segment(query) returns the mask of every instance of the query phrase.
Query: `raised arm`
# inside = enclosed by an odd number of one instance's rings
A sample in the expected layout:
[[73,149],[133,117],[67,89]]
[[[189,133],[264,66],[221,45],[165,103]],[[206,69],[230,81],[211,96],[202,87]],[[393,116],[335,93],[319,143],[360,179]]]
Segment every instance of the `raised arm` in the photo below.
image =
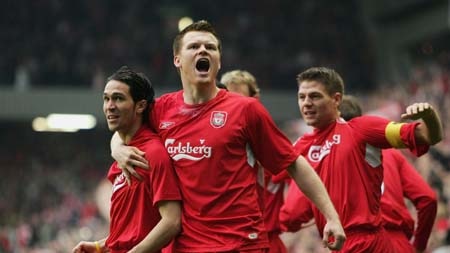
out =
[[[319,177],[303,156],[299,156],[295,162],[287,170],[299,188],[318,208],[327,220],[327,223],[324,228],[323,235],[323,245],[332,250],[337,250],[341,249],[346,239],[346,236],[338,215],[322,182]],[[334,241],[330,241],[330,237],[334,237]]]
[[148,163],[144,156],[145,152],[142,151],[135,147],[125,145],[117,133],[116,131],[112,137],[110,142],[111,154],[114,160],[116,160],[118,164],[118,167],[122,169],[129,185],[131,181],[131,175],[132,175],[141,181],[140,175],[135,171],[134,166],[148,169]]
[[162,201],[158,203],[161,219],[158,223],[143,240],[129,251],[131,253],[150,252],[157,252],[172,240],[181,230],[181,205],[179,201]]
[[424,124],[419,124],[415,131],[415,135],[417,140],[422,144],[434,145],[443,139],[443,127],[439,116],[435,109],[431,105],[427,103],[415,103],[408,106],[405,113],[401,115],[401,118],[404,119],[416,120],[421,119]]

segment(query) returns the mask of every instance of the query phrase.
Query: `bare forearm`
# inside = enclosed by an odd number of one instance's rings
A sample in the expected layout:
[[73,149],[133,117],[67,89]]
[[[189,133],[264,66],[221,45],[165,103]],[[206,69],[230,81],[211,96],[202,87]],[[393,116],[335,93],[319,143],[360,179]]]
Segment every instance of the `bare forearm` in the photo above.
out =
[[[303,192],[314,204],[321,212],[323,214],[327,221],[323,230],[322,244],[332,250],[340,250],[346,240],[346,236],[338,215],[332,202],[320,178],[306,160],[300,155],[295,162],[288,168],[288,171],[297,185]],[[329,239],[334,236],[334,241]]]
[[112,137],[110,142],[111,154],[112,157],[117,160],[117,156],[119,156],[114,152],[117,152],[122,145],[124,145],[123,141],[122,140],[118,134],[119,133],[115,132]]
[[154,252],[159,250],[172,240],[181,230],[181,204],[177,201],[163,201],[158,203],[159,209],[160,214],[162,218],[158,223],[143,240],[129,252],[135,253],[146,252]]
[[431,110],[429,114],[423,117],[422,119],[426,127],[427,138],[428,144],[433,145],[441,141],[443,137],[443,130],[441,121],[439,117],[436,112],[437,111]]

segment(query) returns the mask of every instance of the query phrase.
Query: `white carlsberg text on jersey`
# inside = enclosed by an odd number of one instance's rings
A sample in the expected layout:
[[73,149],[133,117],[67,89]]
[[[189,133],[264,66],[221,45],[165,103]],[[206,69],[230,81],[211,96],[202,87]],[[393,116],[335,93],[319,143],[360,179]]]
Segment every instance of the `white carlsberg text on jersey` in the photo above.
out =
[[169,154],[173,160],[177,161],[183,159],[191,160],[196,161],[200,160],[204,158],[210,158],[212,151],[212,147],[204,145],[205,140],[203,139],[199,140],[199,144],[193,144],[190,142],[183,143],[181,142],[176,143],[176,139],[169,138],[165,140],[165,146]]
[[316,145],[312,145],[310,148],[308,152],[308,156],[309,160],[313,162],[317,162],[321,161],[324,157],[330,153],[331,147],[335,144],[340,144],[341,142],[341,136],[337,134],[333,135],[332,140],[326,140],[324,145],[322,146]]
[[126,179],[124,174],[123,171],[120,175],[116,176],[112,189],[112,193],[116,192],[118,190],[126,185]]

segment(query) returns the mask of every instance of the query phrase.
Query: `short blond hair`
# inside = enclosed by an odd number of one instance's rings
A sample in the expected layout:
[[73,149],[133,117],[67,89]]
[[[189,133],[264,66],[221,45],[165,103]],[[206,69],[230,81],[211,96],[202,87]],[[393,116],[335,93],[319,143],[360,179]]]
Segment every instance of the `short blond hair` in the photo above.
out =
[[258,87],[255,77],[250,73],[248,71],[240,70],[234,70],[224,73],[222,76],[220,82],[226,86],[230,85],[231,84],[244,84],[248,86],[251,98],[252,97],[259,96],[260,90]]

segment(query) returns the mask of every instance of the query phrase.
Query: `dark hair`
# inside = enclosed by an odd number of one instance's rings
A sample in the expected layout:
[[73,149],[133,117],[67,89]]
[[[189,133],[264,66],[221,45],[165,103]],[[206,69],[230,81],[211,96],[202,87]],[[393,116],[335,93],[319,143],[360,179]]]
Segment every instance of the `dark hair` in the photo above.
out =
[[339,106],[340,116],[346,120],[347,121],[351,120],[352,118],[361,116],[362,114],[362,110],[360,105],[356,97],[349,95],[344,95],[340,105]]
[[218,42],[218,49],[220,53],[221,51],[221,42],[217,33],[213,27],[208,21],[204,20],[200,20],[200,21],[195,22],[186,27],[178,33],[173,42],[173,53],[174,55],[178,54],[181,47],[181,42],[185,34],[192,31],[208,32],[214,35]]
[[329,95],[333,95],[333,94],[338,92],[344,95],[344,83],[342,78],[337,72],[332,69],[324,67],[314,67],[308,69],[297,76],[298,85],[304,81],[316,81],[324,85],[325,88]]
[[107,80],[108,81],[114,80],[122,82],[128,85],[131,96],[134,102],[138,102],[142,100],[146,100],[148,107],[144,110],[143,115],[143,122],[148,123],[149,108],[153,105],[155,93],[152,84],[148,78],[142,73],[135,72],[127,66],[123,66],[110,76]]

